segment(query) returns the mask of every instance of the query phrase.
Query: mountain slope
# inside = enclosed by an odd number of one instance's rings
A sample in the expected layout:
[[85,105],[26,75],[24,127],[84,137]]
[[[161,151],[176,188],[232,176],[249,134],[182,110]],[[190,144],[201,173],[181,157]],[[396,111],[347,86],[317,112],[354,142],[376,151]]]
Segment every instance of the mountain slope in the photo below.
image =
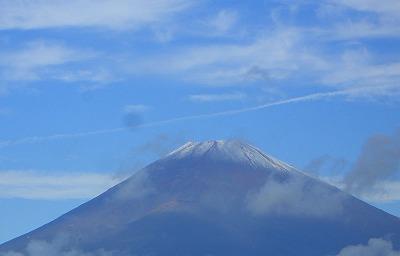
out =
[[86,255],[199,255],[334,255],[342,248],[350,244],[366,243],[372,237],[390,237],[396,247],[400,245],[400,223],[399,219],[369,205],[327,184],[308,176],[292,167],[263,153],[258,149],[247,144],[235,141],[207,141],[202,143],[189,142],[161,159],[151,164],[120,184],[112,188],[101,195],[42,227],[0,246],[0,255],[11,251],[24,253],[30,256],[36,256],[34,249],[56,250],[58,255],[69,255],[73,252]]

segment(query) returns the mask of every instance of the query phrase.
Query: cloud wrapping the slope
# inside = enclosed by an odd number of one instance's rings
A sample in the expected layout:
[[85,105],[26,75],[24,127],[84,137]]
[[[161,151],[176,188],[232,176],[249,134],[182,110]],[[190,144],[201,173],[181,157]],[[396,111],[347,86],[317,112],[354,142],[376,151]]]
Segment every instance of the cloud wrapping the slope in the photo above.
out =
[[350,245],[342,249],[336,256],[400,256],[400,251],[394,249],[391,241],[386,240],[379,238],[370,238],[367,245]]
[[327,175],[332,176],[340,174],[344,171],[348,164],[349,164],[347,160],[343,158],[339,158],[333,157],[329,155],[323,155],[318,157],[311,160],[303,169],[304,170],[314,176],[320,176]]
[[48,200],[59,199],[87,199],[98,195],[106,190],[122,181],[124,177],[116,177],[110,174],[90,173],[61,173],[53,174],[30,171],[0,171],[0,198],[13,198],[36,199],[44,199]]
[[85,252],[77,248],[71,248],[68,246],[71,240],[68,236],[64,235],[57,235],[51,242],[40,240],[31,240],[28,244],[24,252],[11,251],[4,253],[0,253],[0,256],[112,256],[114,253],[106,251],[104,249],[100,249],[93,252]]
[[380,192],[381,183],[388,181],[394,178],[400,174],[400,130],[398,130],[392,135],[380,134],[371,136],[365,143],[359,156],[354,166],[347,174],[344,179],[345,189],[350,192],[360,195]]
[[[383,203],[395,201],[400,201],[400,181],[394,180],[393,181],[389,180],[385,180],[375,184],[371,189],[362,193],[356,193],[348,191],[352,193],[356,196],[368,202],[375,203]],[[346,190],[346,185],[344,182],[344,176],[320,176],[319,178],[324,181],[342,190]]]
[[148,176],[147,172],[141,170],[122,183],[118,186],[118,190],[113,195],[113,199],[120,200],[134,200],[143,198],[156,192],[156,190]]
[[[334,217],[339,215],[342,211],[344,198],[342,193],[328,189],[317,182],[308,183],[305,179],[298,177],[284,181],[280,181],[270,178],[258,192],[253,194],[250,194],[248,200],[248,209],[255,215],[272,215],[276,214],[281,215],[287,215],[319,217]],[[325,203],[329,201],[329,204]]]
[[103,27],[111,29],[136,29],[148,25],[161,22],[170,16],[187,8],[191,3],[190,1],[174,0],[116,0],[112,1],[102,0],[72,0],[68,1],[52,0],[32,0],[24,1],[18,0],[12,1],[0,0],[0,29],[35,29],[64,27],[68,28],[73,27]]
[[348,192],[366,201],[378,203],[394,201],[400,201],[400,130],[396,130],[393,134],[375,134],[369,137],[364,143],[361,151],[354,164],[351,165],[347,160],[340,158],[336,158],[325,155],[312,160],[304,169],[306,171],[330,184]]

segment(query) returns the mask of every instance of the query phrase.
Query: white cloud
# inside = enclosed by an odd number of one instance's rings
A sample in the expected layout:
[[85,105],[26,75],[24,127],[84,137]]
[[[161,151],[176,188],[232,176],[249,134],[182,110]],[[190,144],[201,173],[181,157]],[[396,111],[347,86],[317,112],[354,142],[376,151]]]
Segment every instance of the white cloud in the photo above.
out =
[[124,182],[119,186],[117,191],[113,194],[114,198],[118,200],[137,199],[143,198],[156,192],[156,188],[153,185],[148,177],[148,174],[144,171],[139,171]]
[[[362,193],[356,195],[365,201],[373,203],[382,203],[394,201],[400,201],[400,181],[393,180],[391,181],[383,181],[379,182],[372,187],[369,191],[365,191]],[[340,189],[345,190],[346,186],[343,180],[345,179],[341,176],[324,176],[319,178],[332,185]]]
[[86,199],[91,198],[103,192],[107,189],[117,184],[122,181],[122,177],[116,177],[110,174],[92,173],[46,173],[34,171],[0,171],[0,198],[14,198],[37,199],[77,199],[82,198]]
[[69,244],[71,239],[66,235],[57,235],[52,241],[36,240],[30,240],[23,252],[9,251],[4,253],[0,253],[0,256],[111,256],[114,254],[103,249],[96,250],[91,252],[85,252],[79,248],[70,248]]
[[392,244],[391,241],[386,240],[379,238],[370,238],[367,245],[350,245],[342,249],[337,256],[393,256],[400,256],[400,251],[394,249]]
[[15,50],[4,52],[0,52],[0,67],[2,67],[1,74],[2,78],[6,80],[32,80],[41,79],[44,77],[47,79],[53,79],[68,80],[67,74],[73,71],[68,71],[68,69],[57,70],[57,67],[71,63],[81,62],[95,57],[95,53],[92,51],[86,51],[70,48],[58,43],[41,41],[29,42],[25,47]]
[[247,96],[243,93],[236,92],[232,93],[214,94],[197,94],[189,95],[189,100],[196,102],[206,102],[225,101],[240,100],[245,98]]
[[[333,29],[329,31],[326,31],[326,35],[335,39],[346,40],[369,38],[400,37],[400,5],[398,0],[385,0],[381,1],[369,0],[331,0],[326,3],[322,3],[321,9],[327,9],[326,14],[334,8],[342,18],[333,20]],[[357,16],[348,11],[357,12]],[[335,16],[339,16],[337,12]]]
[[26,48],[19,51],[11,52],[7,57],[6,55],[3,61],[8,63],[11,66],[24,68],[29,69],[37,67],[62,64],[73,61],[78,60],[82,58],[81,53],[71,49],[65,47],[61,45],[45,43],[46,42],[34,42],[29,44]]
[[311,87],[315,84],[344,89],[364,88],[364,90],[353,90],[353,98],[363,97],[392,96],[400,92],[400,62],[395,60],[389,61],[381,61],[380,56],[372,53],[366,48],[362,46],[340,49],[339,53],[330,54],[323,51],[331,42],[319,37],[319,31],[284,28],[280,28],[255,38],[248,43],[211,44],[207,46],[200,46],[180,49],[166,55],[161,55],[146,58],[130,68],[136,72],[151,73],[172,74],[187,80],[198,83],[205,83],[215,85],[236,85],[261,80],[268,81],[272,83],[297,80],[308,81]]
[[30,0],[26,1],[18,0],[12,1],[0,0],[0,29],[35,29],[65,27],[104,27],[112,29],[135,29],[143,26],[161,22],[170,16],[187,8],[191,3],[190,1],[176,0],[116,0],[112,1],[102,0],[73,0],[67,1],[53,0]]
[[335,24],[333,28],[325,31],[325,36],[331,39],[336,40],[350,40],[364,38],[371,38],[394,37],[400,37],[400,32],[399,23],[395,22],[386,22],[378,21],[380,22],[375,22],[364,20],[356,21],[348,20],[348,21]]
[[399,17],[400,9],[400,2],[396,0],[383,0],[379,1],[373,0],[330,0],[330,2],[346,6],[355,10],[359,11],[376,13],[393,15]]
[[[342,203],[344,199],[343,195],[339,192],[328,189],[320,184],[316,181],[313,183],[307,183],[303,178],[295,178],[284,181],[273,180],[271,177],[258,192],[249,195],[248,205],[248,209],[256,215],[265,214],[293,215],[322,217],[334,217],[341,213],[342,209]],[[328,201],[330,202],[329,204],[325,203]]]
[[279,80],[284,79],[295,73],[301,72],[306,66],[309,70],[318,69],[324,65],[323,60],[311,53],[311,49],[306,47],[302,43],[302,37],[300,31],[291,29],[268,32],[270,33],[258,37],[249,43],[241,44],[218,44],[194,47],[178,50],[170,54],[146,58],[139,64],[133,65],[131,68],[137,71],[144,72],[151,72],[183,74],[185,78],[199,82],[203,82],[215,84],[227,84],[241,82],[247,82],[255,80]]
[[356,88],[365,88],[357,92],[352,96],[393,96],[400,93],[400,62],[389,62],[379,63],[378,58],[370,53],[367,49],[363,48],[355,50],[346,50],[328,65],[330,66],[321,78],[321,83],[331,86],[342,88],[347,88],[351,87]]

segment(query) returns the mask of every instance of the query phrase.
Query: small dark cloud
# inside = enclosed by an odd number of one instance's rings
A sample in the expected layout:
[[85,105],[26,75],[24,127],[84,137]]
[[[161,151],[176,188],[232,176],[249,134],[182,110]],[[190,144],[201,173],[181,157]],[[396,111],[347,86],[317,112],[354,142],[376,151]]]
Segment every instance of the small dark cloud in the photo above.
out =
[[135,129],[135,128],[143,123],[143,118],[141,113],[131,112],[130,113],[126,113],[123,117],[123,123],[127,128],[131,129]]
[[371,136],[365,143],[357,160],[352,168],[345,177],[344,180],[345,187],[347,191],[360,195],[368,193],[377,188],[377,185],[394,178],[397,178],[400,173],[400,130],[397,130],[394,134],[390,135],[380,134]]
[[146,105],[138,104],[136,105],[126,105],[123,110],[124,111],[123,122],[126,127],[130,129],[134,129],[142,124],[143,124],[143,114],[150,109],[150,107]]
[[130,129],[134,129],[139,126],[143,123],[143,114],[150,109],[150,107],[146,105],[138,104],[134,105],[126,105],[124,108],[123,124],[128,128]]

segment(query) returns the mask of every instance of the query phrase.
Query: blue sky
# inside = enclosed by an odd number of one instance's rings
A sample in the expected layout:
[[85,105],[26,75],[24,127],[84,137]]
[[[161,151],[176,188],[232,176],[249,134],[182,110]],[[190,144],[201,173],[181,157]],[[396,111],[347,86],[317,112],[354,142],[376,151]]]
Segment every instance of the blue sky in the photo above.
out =
[[[353,0],[291,1],[224,1],[138,0],[92,1],[88,0],[54,1],[41,0],[15,1],[0,0],[0,243],[41,225],[82,203],[120,181],[134,171],[188,140],[233,139],[245,140],[278,158],[343,188],[350,173],[359,174],[371,148],[378,151],[377,157],[388,151],[392,158],[389,167],[372,169],[367,179],[365,173],[360,176],[371,189],[348,190],[353,194],[393,214],[400,215],[399,147],[400,107],[400,3],[396,0]],[[376,163],[369,157],[367,163]]]

